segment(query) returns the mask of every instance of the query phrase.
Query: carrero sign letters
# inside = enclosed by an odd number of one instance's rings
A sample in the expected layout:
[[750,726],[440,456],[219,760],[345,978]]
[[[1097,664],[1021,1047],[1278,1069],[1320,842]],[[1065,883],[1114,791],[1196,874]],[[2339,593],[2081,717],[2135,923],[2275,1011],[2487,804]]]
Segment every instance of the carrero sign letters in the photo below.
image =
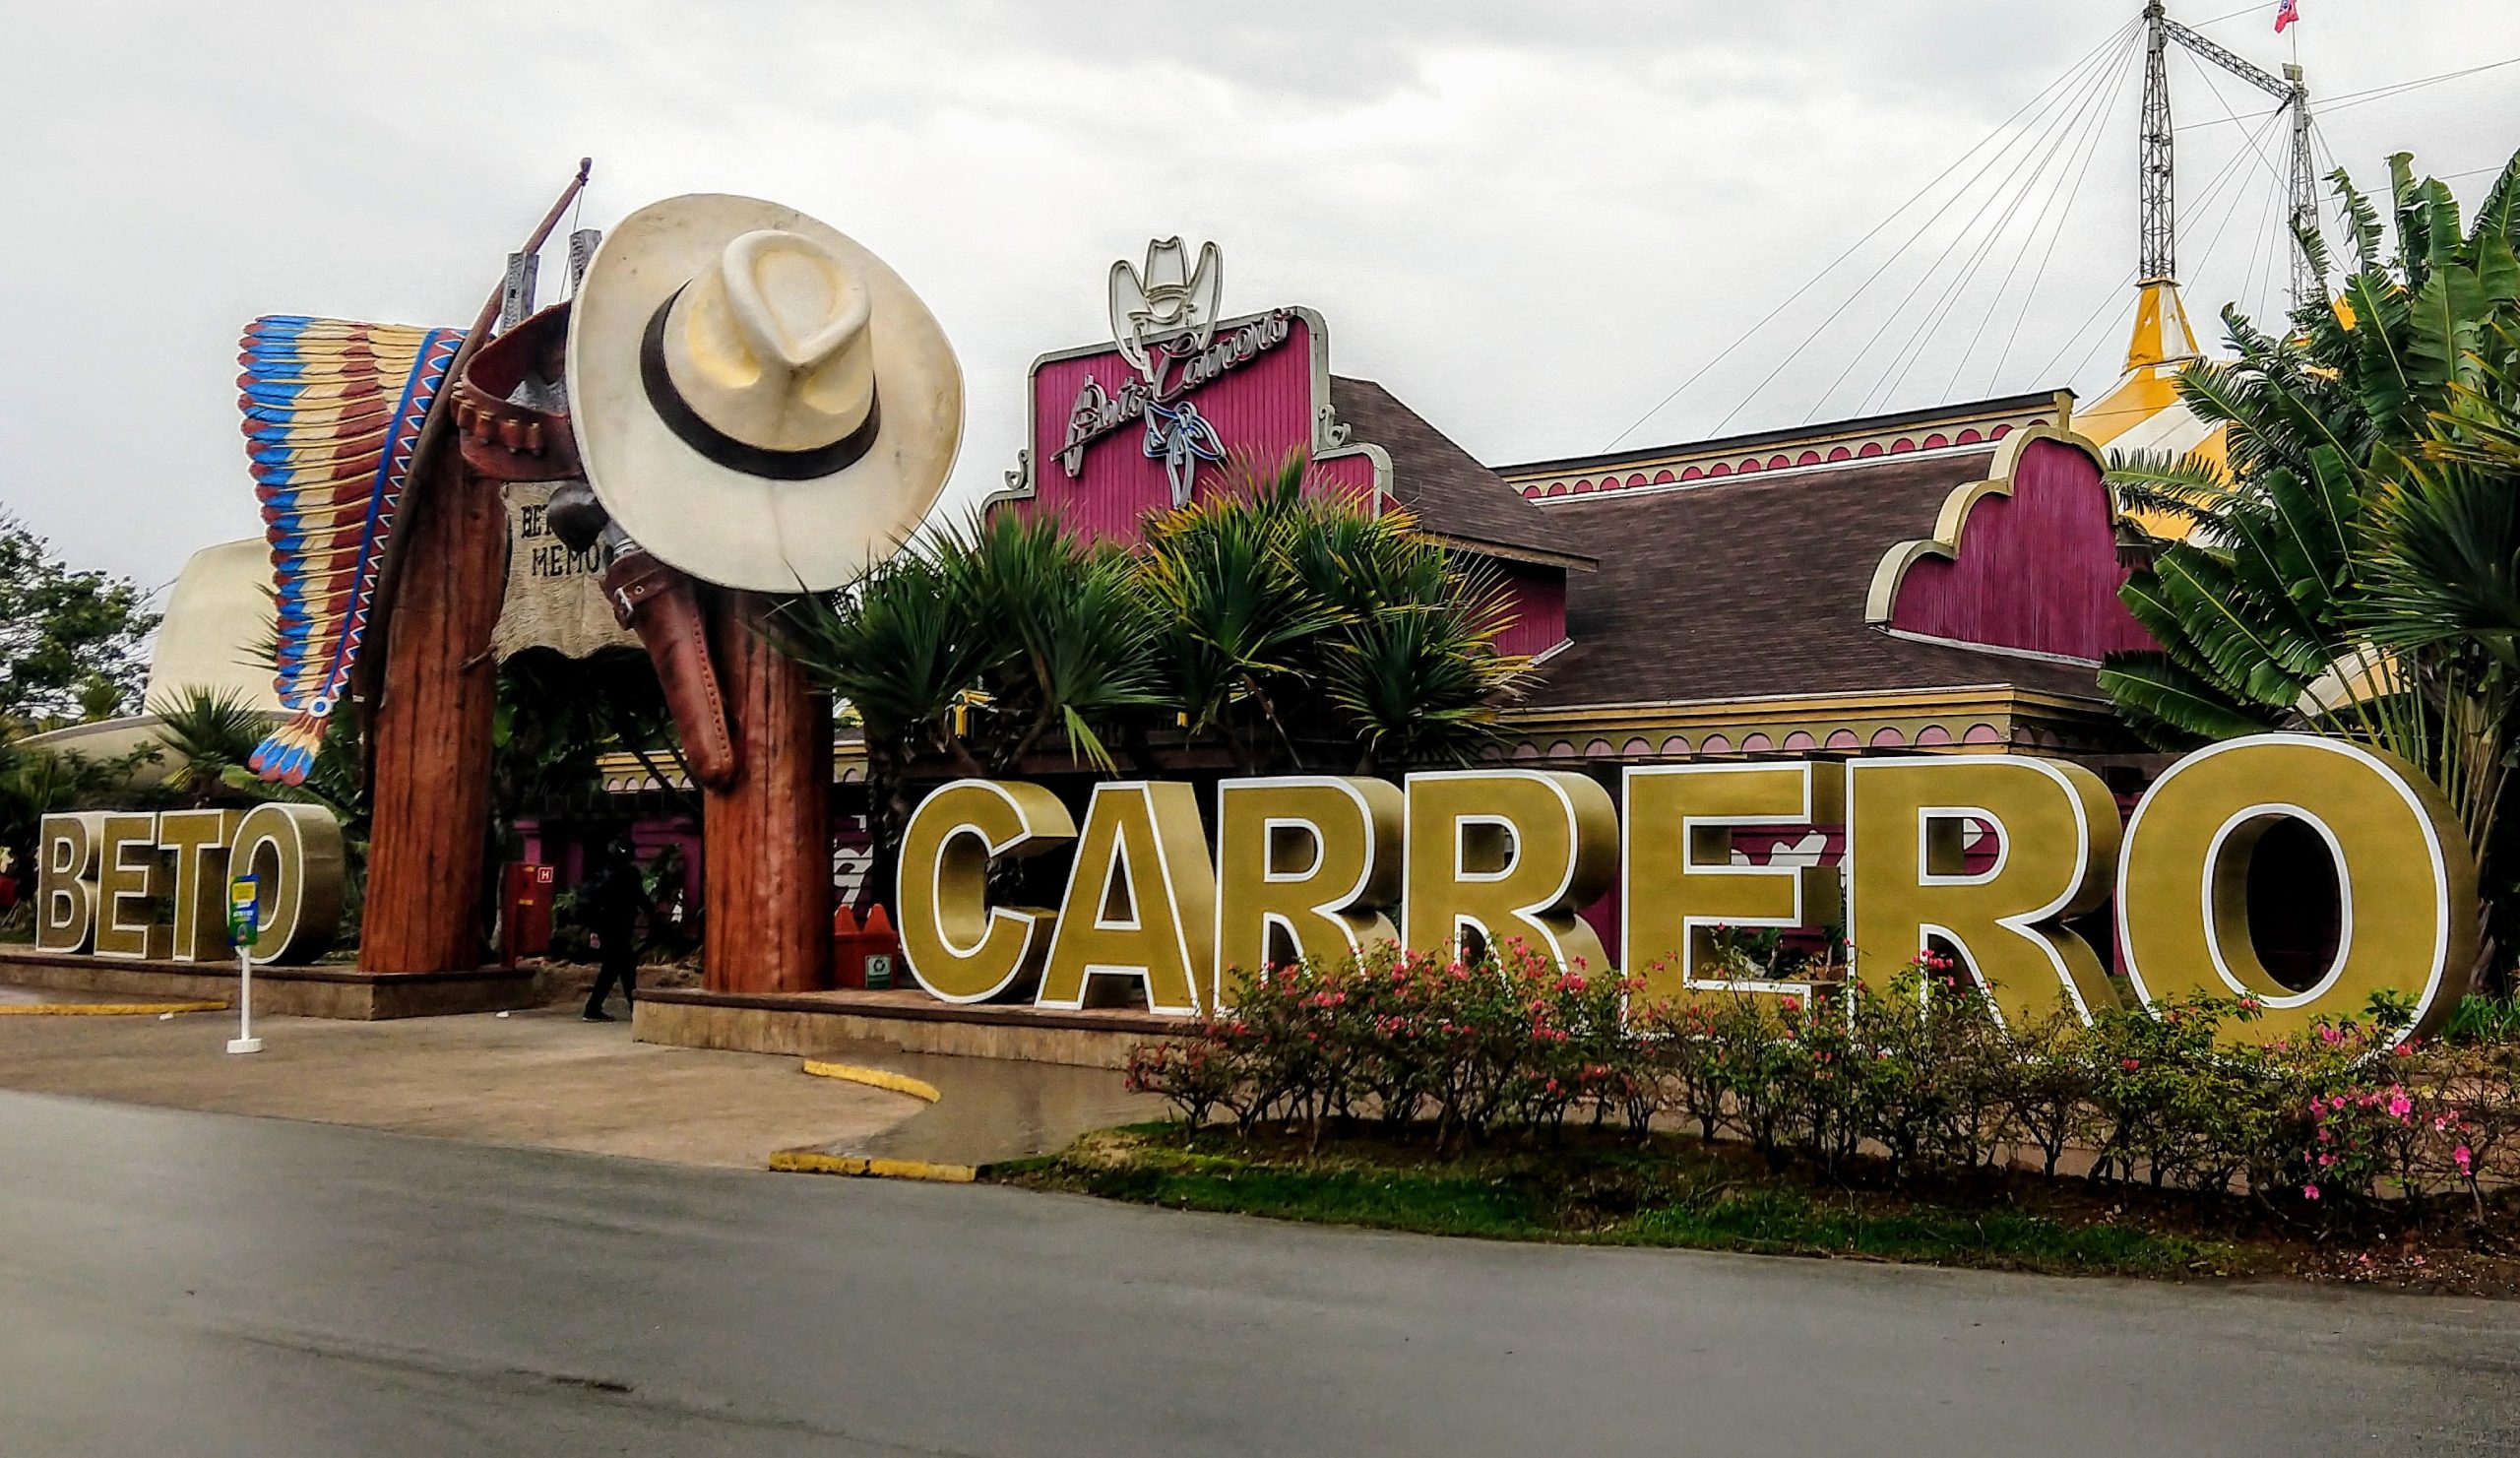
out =
[[[1577,914],[1603,897],[1623,865],[1622,963],[1656,998],[1809,995],[1810,984],[1729,978],[1712,942],[1716,927],[1819,928],[1842,918],[1858,973],[1881,981],[1930,942],[1948,946],[2007,1019],[2039,1017],[2062,1002],[2084,1018],[2120,1001],[2103,953],[2068,923],[2115,904],[2118,968],[2142,1001],[2198,994],[2255,997],[2267,1011],[2248,1036],[2286,1036],[2323,1017],[2362,1016],[2373,992],[2392,990],[2415,1007],[2408,1031],[2427,1031],[2447,1014],[2476,955],[2477,868],[2448,805],[2415,770],[2389,756],[2337,740],[2275,733],[2217,744],[2188,755],[2152,786],[2125,822],[2097,775],[2069,762],[2001,754],[1627,767],[1617,810],[1601,785],[1582,774],[1514,768],[1412,775],[1403,787],[1365,778],[1307,776],[1224,781],[1215,794],[1213,856],[1190,786],[1157,781],[1099,784],[1080,829],[1058,799],[1038,785],[969,780],[941,787],[915,809],[905,834],[900,900],[904,956],[918,985],[951,1002],[1027,997],[1045,1007],[1081,1007],[1094,983],[1129,986],[1151,1011],[1190,1015],[1227,1006],[1240,972],[1304,957],[1337,959],[1382,941],[1465,954],[1516,939],[1565,966],[1607,967],[1600,937]],[[2306,988],[2277,983],[2255,953],[2247,880],[2257,839],[2286,818],[2308,823],[2329,850],[2341,903],[2332,959]],[[1730,854],[1736,829],[1845,826],[1841,867],[1739,865]],[[992,906],[986,889],[991,862],[1073,849],[1058,907]]]

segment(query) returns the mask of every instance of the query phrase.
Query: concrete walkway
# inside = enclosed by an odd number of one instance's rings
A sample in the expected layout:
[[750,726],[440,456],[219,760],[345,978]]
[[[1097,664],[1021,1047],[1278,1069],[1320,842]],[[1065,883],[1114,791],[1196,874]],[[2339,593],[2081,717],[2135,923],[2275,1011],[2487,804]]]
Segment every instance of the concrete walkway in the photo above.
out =
[[256,1019],[265,1052],[235,1057],[222,1050],[235,1026],[233,1013],[194,1013],[171,1018],[0,1017],[0,1088],[85,1096],[143,1105],[347,1124],[451,1138],[758,1170],[781,1148],[868,1143],[931,1106],[901,1094],[802,1074],[795,1058],[667,1047],[631,1042],[628,1023],[586,1024],[568,1008],[381,1022],[282,1018]]

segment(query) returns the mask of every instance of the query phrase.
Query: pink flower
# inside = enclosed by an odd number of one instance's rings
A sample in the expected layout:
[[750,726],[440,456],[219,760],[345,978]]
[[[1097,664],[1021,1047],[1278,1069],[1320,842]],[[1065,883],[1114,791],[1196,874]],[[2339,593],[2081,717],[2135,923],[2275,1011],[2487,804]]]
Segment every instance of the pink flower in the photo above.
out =
[[2122,1070],[2129,1072],[2137,1071],[2141,1066],[2139,1060],[2131,1057],[2121,1059],[2120,1066]]
[[2464,1144],[2457,1147],[2452,1154],[2452,1158],[2463,1173],[2470,1172],[2473,1159],[2472,1149]]
[[2332,1046],[2340,1044],[2343,1040],[2343,1034],[2333,1026],[2322,1026],[2318,1031],[2323,1042]]
[[1790,994],[1781,998],[1781,1004],[1785,1012],[1789,1014],[1798,1013],[1801,1008],[1800,998]]
[[2318,1186],[2314,1184],[2303,1184],[2302,1193],[2305,1199],[2315,1201],[2320,1198],[2320,1192]]
[[2411,1101],[2403,1091],[2394,1091],[2387,1107],[2387,1110],[2393,1118],[2404,1120],[2411,1111],[2413,1107]]

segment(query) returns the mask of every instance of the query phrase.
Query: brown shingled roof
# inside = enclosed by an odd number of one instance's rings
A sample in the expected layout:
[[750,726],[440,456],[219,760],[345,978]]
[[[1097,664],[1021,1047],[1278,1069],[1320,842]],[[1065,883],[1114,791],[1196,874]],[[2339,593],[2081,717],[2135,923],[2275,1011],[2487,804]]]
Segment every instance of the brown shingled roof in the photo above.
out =
[[1354,442],[1381,446],[1393,460],[1393,492],[1428,533],[1472,545],[1498,548],[1504,555],[1535,558],[1580,569],[1592,567],[1594,554],[1517,489],[1372,381],[1333,376],[1330,396],[1340,421],[1351,428]]
[[1722,700],[1774,695],[2001,685],[2099,699],[2095,670],[2086,666],[1912,641],[1866,626],[1867,586],[1884,551],[1900,541],[1931,536],[1940,504],[1953,486],[1985,477],[1990,450],[1928,457],[1901,456],[1792,474],[1739,477],[1677,489],[1628,490],[1553,499],[1544,512],[1564,536],[1600,561],[1599,572],[1569,577],[1568,649],[1548,661],[1529,703],[1535,707]]

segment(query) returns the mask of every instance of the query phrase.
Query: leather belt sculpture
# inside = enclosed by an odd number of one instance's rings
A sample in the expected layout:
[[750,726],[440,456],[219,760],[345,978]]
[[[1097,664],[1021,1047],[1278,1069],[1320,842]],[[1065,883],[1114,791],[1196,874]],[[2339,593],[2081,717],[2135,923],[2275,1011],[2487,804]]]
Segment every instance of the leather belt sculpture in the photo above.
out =
[[456,423],[465,461],[476,474],[493,480],[558,481],[545,517],[554,533],[574,551],[603,550],[602,591],[619,623],[637,635],[653,660],[692,774],[703,787],[723,790],[740,770],[694,580],[659,559],[615,527],[584,477],[570,414],[526,402],[559,395],[561,369],[552,367],[565,349],[571,303],[563,303],[536,314],[475,351],[455,391]]

